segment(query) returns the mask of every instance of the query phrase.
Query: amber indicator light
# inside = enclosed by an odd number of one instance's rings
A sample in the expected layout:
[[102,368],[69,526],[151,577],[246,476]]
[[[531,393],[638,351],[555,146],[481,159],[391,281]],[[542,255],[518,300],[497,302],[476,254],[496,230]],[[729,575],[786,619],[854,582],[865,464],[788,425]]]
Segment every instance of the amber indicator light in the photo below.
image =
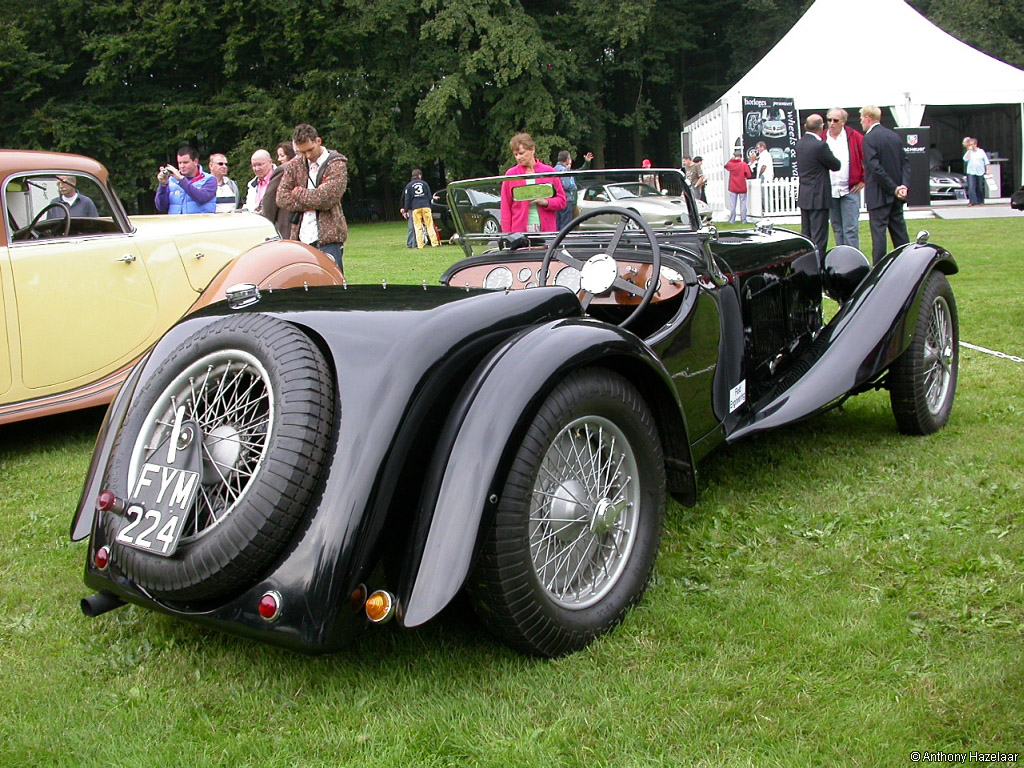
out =
[[383,590],[378,590],[370,595],[365,604],[365,612],[370,621],[376,624],[384,623],[390,619],[393,615],[395,602],[393,597],[387,592]]

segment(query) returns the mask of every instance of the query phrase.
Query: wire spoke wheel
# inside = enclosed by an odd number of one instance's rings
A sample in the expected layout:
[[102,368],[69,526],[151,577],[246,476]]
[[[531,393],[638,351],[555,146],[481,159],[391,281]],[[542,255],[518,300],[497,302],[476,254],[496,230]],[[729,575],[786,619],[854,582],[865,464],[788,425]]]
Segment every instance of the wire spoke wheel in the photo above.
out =
[[942,296],[938,296],[932,305],[929,325],[925,336],[924,349],[924,371],[925,399],[929,410],[934,416],[939,413],[948,393],[953,371],[953,337],[951,312],[948,304]]
[[627,561],[635,540],[639,501],[639,487],[635,454],[621,430],[609,420],[597,416],[575,420],[558,434],[543,458],[534,491],[530,521],[530,553],[537,578],[554,602],[570,609],[585,608],[600,600],[614,585]]
[[665,474],[660,438],[652,414],[640,393],[623,376],[600,367],[573,372],[560,382],[540,406],[518,448],[506,479],[496,515],[485,536],[479,558],[466,586],[481,622],[502,641],[523,652],[550,657],[577,651],[618,624],[645,590],[655,563],[664,512]]
[[165,445],[173,429],[178,408],[184,407],[184,418],[194,421],[200,426],[203,467],[200,489],[184,523],[182,543],[203,535],[230,515],[251,484],[262,464],[270,442],[274,411],[274,397],[266,370],[254,356],[240,350],[225,350],[212,353],[193,363],[168,386],[151,410],[137,439],[129,466],[129,487],[133,487],[140,468]]

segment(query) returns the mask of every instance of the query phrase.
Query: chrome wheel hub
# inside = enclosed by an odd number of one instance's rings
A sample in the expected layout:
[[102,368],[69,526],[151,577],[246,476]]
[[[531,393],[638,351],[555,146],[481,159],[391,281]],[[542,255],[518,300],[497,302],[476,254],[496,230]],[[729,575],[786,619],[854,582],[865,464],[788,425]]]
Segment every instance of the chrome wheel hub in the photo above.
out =
[[235,426],[228,424],[222,424],[214,428],[204,436],[203,443],[204,447],[203,452],[204,459],[203,466],[203,484],[216,482],[222,471],[234,471],[237,467],[241,453],[240,432]]
[[587,499],[586,490],[578,481],[570,480],[558,485],[552,493],[551,504],[551,518],[565,521],[565,525],[554,532],[554,536],[561,542],[566,543],[573,541],[588,518],[587,506],[583,500]]
[[604,534],[613,530],[622,513],[628,506],[622,498],[617,501],[607,498],[602,498],[595,506],[590,519],[589,528],[590,532],[596,534]]

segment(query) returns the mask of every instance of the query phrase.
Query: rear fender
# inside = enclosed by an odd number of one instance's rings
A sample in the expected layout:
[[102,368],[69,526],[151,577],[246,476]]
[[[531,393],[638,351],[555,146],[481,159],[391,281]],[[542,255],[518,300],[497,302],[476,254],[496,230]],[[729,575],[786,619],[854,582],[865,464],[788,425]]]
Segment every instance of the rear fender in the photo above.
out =
[[685,500],[695,497],[695,481],[684,415],[668,372],[648,347],[636,337],[616,327],[588,319],[575,318],[546,323],[521,332],[494,350],[479,366],[462,390],[442,431],[421,498],[399,588],[400,623],[408,627],[424,623],[443,609],[461,588],[469,572],[481,539],[497,508],[507,473],[519,444],[542,401],[570,371],[596,364],[618,371],[637,387],[655,414],[664,447],[670,490]]
[[323,285],[344,285],[344,278],[333,258],[312,247],[296,241],[284,240],[272,240],[249,249],[224,267],[210,283],[190,310],[192,312],[224,299],[226,290],[232,286],[241,283],[255,284],[262,290],[276,290]]
[[783,374],[775,388],[751,408],[750,412],[741,418],[727,436],[729,442],[806,418],[876,380],[909,345],[916,325],[925,281],[933,269],[949,275],[959,271],[953,257],[941,247],[924,244],[912,244],[899,251],[891,253],[874,268],[799,360],[792,365],[788,374]]
[[70,536],[71,540],[78,541],[87,537],[91,532],[97,511],[95,505],[101,491],[104,472],[114,443],[128,410],[148,359],[147,354],[129,374],[107,409],[99,431],[90,466],[88,470],[77,510],[71,525]]
[[[364,597],[386,536],[400,536],[398,547],[408,538],[408,529],[396,526],[388,511],[415,507],[420,487],[399,483],[407,467],[431,450],[455,395],[488,352],[521,329],[559,317],[578,317],[581,305],[571,291],[556,287],[511,292],[463,291],[441,288],[355,286],[269,292],[253,306],[233,311],[223,302],[187,316],[160,340],[115,401],[104,425],[72,530],[76,538],[93,530],[91,547],[103,546],[102,531],[97,538],[95,502],[110,463],[111,451],[132,401],[173,351],[203,327],[230,313],[261,312],[301,328],[324,351],[334,379],[335,420],[328,464],[305,520],[277,561],[249,587],[207,603],[183,605],[155,599],[129,581],[118,568],[99,571],[89,556],[85,581],[91,588],[112,592],[121,599],[219,629],[312,653],[335,649],[359,631],[366,619],[354,595]],[[278,592],[286,608],[274,622],[263,621],[255,612],[256,603],[267,589]]]

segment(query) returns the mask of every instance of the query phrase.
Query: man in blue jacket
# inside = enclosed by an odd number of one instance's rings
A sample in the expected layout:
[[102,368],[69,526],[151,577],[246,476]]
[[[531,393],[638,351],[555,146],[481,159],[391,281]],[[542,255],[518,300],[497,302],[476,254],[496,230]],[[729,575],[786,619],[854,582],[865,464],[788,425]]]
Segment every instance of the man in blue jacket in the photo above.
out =
[[[579,215],[577,204],[579,191],[576,178],[571,175],[561,178],[566,197],[566,207],[555,215],[559,230],[563,229],[572,219]],[[566,172],[572,169],[572,156],[567,150],[563,150],[558,153],[557,162],[554,167],[555,171]],[[579,170],[588,170],[594,155],[588,151],[584,156],[584,162]]]
[[216,208],[217,178],[211,174],[204,173],[198,161],[198,153],[192,146],[182,146],[177,152],[177,167],[168,165],[160,169],[157,175],[159,183],[154,202],[159,213],[175,214],[215,213]]
[[429,185],[422,178],[422,171],[414,168],[411,180],[407,185],[404,191],[401,212],[403,216],[412,221],[417,243],[417,247],[421,249],[425,247],[423,231],[425,228],[432,247],[438,247],[439,243],[433,220],[431,206],[431,191]]

